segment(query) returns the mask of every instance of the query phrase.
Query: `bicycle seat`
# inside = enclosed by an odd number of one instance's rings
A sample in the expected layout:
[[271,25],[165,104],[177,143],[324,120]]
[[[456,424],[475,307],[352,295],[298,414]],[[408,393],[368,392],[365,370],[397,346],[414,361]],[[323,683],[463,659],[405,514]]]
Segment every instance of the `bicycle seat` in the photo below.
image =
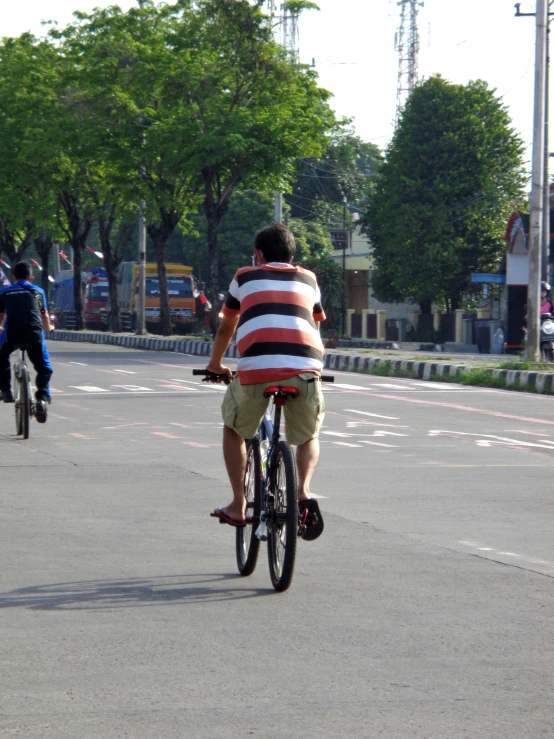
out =
[[300,391],[297,388],[288,386],[270,386],[264,390],[264,397],[273,397],[275,405],[284,405],[287,399],[297,397]]

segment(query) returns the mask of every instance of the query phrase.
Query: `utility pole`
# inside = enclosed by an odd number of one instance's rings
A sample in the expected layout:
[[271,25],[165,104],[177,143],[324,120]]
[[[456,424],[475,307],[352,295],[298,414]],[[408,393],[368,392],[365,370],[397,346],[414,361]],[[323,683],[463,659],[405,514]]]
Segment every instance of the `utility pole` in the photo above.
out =
[[[550,17],[554,15],[552,11],[554,0],[548,0],[548,19],[546,33],[546,53],[545,74],[544,145],[543,179],[544,185],[543,196],[542,233],[541,256],[541,279],[550,282],[552,281],[550,258],[550,198],[549,165],[549,99],[550,35]],[[521,3],[515,3],[516,10],[515,17],[535,17],[536,13],[522,13],[520,9]]]
[[[272,27],[277,29],[280,33],[280,43],[289,53],[291,58],[296,62],[299,58],[299,21],[300,11],[292,10],[288,8],[286,2],[281,2],[279,7],[279,0],[268,0],[268,13]],[[282,223],[282,208],[283,204],[282,195],[279,191],[275,191],[275,223]]]
[[277,190],[275,192],[275,224],[282,223],[282,193]]
[[540,360],[540,304],[542,211],[543,205],[543,190],[544,186],[543,171],[544,167],[545,97],[546,40],[548,20],[548,7],[547,0],[537,0],[536,5],[535,90],[532,159],[532,184],[530,204],[529,275],[527,310],[527,347],[528,357],[535,362]]
[[145,201],[141,201],[138,220],[138,297],[136,331],[137,336],[146,334],[145,309],[146,279],[146,272],[145,268],[146,260],[146,235],[145,212],[146,205]]

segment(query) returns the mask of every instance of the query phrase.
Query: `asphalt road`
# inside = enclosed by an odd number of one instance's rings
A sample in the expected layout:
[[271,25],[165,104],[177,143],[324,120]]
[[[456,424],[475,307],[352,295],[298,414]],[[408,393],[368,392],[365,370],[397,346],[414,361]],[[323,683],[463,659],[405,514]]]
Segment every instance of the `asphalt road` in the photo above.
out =
[[293,585],[284,595],[273,592],[263,548],[255,574],[245,579],[235,574],[234,533],[207,515],[231,499],[220,450],[222,389],[199,384],[189,369],[205,364],[201,357],[52,342],[54,400],[47,425],[33,424],[28,442],[14,437],[13,406],[0,406],[0,644],[0,735],[55,739],[183,739],[288,738],[319,739],[536,739],[552,736],[554,728],[553,545],[554,397],[336,372],[336,384],[325,388],[327,414],[322,436],[322,458],[313,486],[327,521],[324,535],[316,542],[300,542]]

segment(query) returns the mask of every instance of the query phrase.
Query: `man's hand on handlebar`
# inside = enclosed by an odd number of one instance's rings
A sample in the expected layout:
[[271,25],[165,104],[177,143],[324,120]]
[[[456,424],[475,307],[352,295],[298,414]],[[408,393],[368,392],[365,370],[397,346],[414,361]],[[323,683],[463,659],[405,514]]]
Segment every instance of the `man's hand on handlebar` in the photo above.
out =
[[206,370],[214,374],[219,375],[226,375],[230,383],[233,379],[232,371],[227,367],[221,364],[215,364],[211,361],[206,368]]

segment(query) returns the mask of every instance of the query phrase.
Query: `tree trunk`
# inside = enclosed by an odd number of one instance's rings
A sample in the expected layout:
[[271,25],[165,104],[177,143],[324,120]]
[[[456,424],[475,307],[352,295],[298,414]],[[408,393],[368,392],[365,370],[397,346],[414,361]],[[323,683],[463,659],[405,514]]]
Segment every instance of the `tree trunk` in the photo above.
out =
[[82,281],[81,277],[82,271],[82,250],[78,245],[74,246],[72,242],[73,254],[73,264],[74,284],[73,288],[74,300],[75,322],[75,329],[80,332],[84,327],[84,309],[83,302]]
[[109,302],[110,306],[109,313],[109,322],[108,329],[114,333],[119,333],[122,331],[121,316],[119,308],[118,295],[118,267],[112,253],[108,254],[104,252],[104,260],[109,290]]
[[432,306],[432,302],[430,301],[420,301],[419,305],[422,314],[430,314],[431,312]]
[[155,250],[159,283],[160,297],[160,326],[162,335],[169,336],[172,334],[172,329],[170,307],[168,291],[167,275],[165,263],[165,248],[168,236],[164,236],[163,229],[157,229],[157,233],[152,238]]
[[219,286],[220,254],[220,248],[218,239],[219,221],[213,211],[207,215],[207,230],[208,246],[210,269],[211,309],[210,316],[210,324],[211,330],[214,336],[218,326],[219,302],[218,300]]
[[42,270],[41,271],[41,286],[45,293],[49,302],[50,283],[49,280],[49,264],[50,256],[53,245],[53,237],[48,237],[40,236],[34,239],[35,249],[40,258]]
[[166,268],[166,245],[169,238],[180,220],[182,213],[173,209],[159,208],[160,221],[156,223],[149,223],[147,226],[147,232],[155,248],[160,294],[160,324],[162,336],[170,336],[172,333],[172,328]]
[[111,332],[118,333],[122,331],[121,317],[119,308],[118,295],[118,274],[117,270],[119,261],[112,248],[111,241],[111,233],[114,221],[114,214],[113,210],[107,220],[101,215],[99,219],[99,235],[106,273],[108,282],[109,296],[109,315],[108,328]]
[[93,223],[93,218],[89,209],[84,205],[78,197],[68,193],[64,192],[59,195],[59,202],[65,212],[67,223],[63,226],[73,251],[74,293],[74,305],[76,330],[82,330],[84,326],[83,298],[81,281],[82,263],[82,252],[85,247],[87,238]]

